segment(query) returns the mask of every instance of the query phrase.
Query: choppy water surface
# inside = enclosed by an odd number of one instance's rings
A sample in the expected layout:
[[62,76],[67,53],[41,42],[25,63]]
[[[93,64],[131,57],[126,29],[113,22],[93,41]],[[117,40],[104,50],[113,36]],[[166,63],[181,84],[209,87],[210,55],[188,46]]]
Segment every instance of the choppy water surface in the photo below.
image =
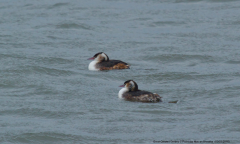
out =
[[[232,0],[178,0],[164,1],[146,0],[142,1],[132,0],[125,0],[121,1],[113,0],[68,1],[46,0],[41,1],[25,0],[14,1],[8,0],[2,0],[0,6],[0,103],[0,143],[143,143],[152,143],[156,141],[189,141],[194,140],[201,141],[228,140],[232,143],[238,143],[240,130],[239,110],[240,76],[240,2]],[[128,79],[134,79],[138,84],[140,89],[158,93],[163,97],[165,102],[152,104],[122,101],[118,99],[117,94],[120,89],[118,86]],[[101,51],[107,53],[110,58],[123,60],[131,65],[131,69],[100,72],[93,72],[88,70],[89,63],[86,59]],[[167,104],[172,100],[179,100],[178,104]]]

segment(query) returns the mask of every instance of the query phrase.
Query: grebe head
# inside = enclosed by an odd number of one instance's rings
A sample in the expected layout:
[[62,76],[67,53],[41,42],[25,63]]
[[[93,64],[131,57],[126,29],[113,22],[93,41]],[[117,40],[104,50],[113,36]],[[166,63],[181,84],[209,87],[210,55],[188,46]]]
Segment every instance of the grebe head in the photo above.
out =
[[89,60],[100,61],[98,62],[105,61],[109,61],[109,57],[104,53],[102,52],[98,52],[100,53],[96,53],[93,57],[88,59]]
[[128,89],[128,91],[137,91],[138,90],[138,86],[136,82],[132,80],[127,80],[129,81],[125,81],[124,83],[125,84],[118,87],[126,87],[124,88]]

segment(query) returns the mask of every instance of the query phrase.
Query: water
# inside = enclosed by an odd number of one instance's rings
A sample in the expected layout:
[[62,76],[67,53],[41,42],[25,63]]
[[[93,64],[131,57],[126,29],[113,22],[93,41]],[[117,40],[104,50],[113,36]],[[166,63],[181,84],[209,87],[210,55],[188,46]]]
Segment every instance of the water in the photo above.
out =
[[[156,1],[152,0],[136,1],[98,0],[80,1],[74,0],[70,1],[44,0],[40,1],[26,0],[13,1],[2,0],[0,6],[0,100],[0,143],[7,143],[101,143],[150,143],[168,141],[175,141],[185,143],[204,140],[208,141],[223,140],[228,140],[232,143],[239,143],[240,122],[239,117],[240,62],[239,35],[240,26],[239,15],[240,2],[233,0],[186,0]],[[158,93],[164,98],[164,103],[142,103],[122,101],[117,98],[119,86],[129,79],[135,80],[138,84],[140,89]],[[110,59],[120,59],[130,64],[132,69],[97,72],[89,71],[87,58],[101,51],[107,53]],[[172,100],[179,100],[178,104],[168,104]]]

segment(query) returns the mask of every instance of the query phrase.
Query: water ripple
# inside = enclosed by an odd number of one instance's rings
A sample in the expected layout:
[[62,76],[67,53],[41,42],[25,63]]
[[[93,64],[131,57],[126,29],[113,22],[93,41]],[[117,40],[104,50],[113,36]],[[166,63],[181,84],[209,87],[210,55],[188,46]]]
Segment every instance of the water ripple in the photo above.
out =
[[59,29],[80,29],[89,30],[93,30],[93,28],[89,25],[82,23],[76,24],[78,23],[64,23],[56,25],[56,28]]

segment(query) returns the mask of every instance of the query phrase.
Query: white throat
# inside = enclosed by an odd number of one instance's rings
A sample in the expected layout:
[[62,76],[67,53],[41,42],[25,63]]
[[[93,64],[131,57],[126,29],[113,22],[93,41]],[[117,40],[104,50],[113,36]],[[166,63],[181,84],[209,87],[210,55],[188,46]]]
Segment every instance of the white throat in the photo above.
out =
[[89,70],[97,71],[98,69],[97,70],[96,65],[98,61],[96,60],[95,60],[91,62],[88,67]]
[[123,99],[123,94],[128,91],[128,89],[124,87],[125,88],[123,88],[119,91],[118,96],[120,99]]

